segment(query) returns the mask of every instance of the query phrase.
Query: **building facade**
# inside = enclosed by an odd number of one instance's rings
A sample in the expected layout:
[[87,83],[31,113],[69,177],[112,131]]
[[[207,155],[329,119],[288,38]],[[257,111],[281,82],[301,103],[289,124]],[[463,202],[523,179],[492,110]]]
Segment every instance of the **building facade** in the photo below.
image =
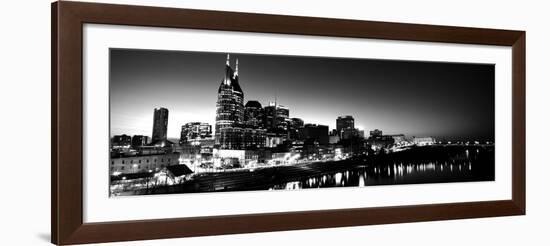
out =
[[243,127],[244,119],[244,107],[243,102],[244,98],[244,94],[238,82],[238,59],[237,62],[235,71],[234,72],[230,65],[229,55],[228,54],[225,69],[225,74],[219,87],[216,108],[215,141],[216,146],[221,149],[241,149],[244,147],[243,142],[243,135],[244,131]]
[[244,119],[246,127],[253,128],[253,129],[264,128],[264,110],[260,102],[253,100],[249,101],[245,104],[245,112]]
[[362,139],[364,138],[364,131],[358,130],[360,129],[355,128],[355,121],[353,117],[349,115],[345,116],[341,116],[336,119],[336,135],[338,135],[339,139],[342,140],[347,140],[359,138]]
[[279,104],[275,102],[270,102],[264,109],[264,115],[265,113],[264,121],[264,125],[268,132],[277,134],[285,137],[286,139],[288,136],[288,130],[290,122],[289,117],[289,108]]
[[243,141],[244,149],[249,150],[254,150],[264,148],[266,143],[266,131],[265,129],[257,128],[258,129],[252,128],[245,128],[243,134]]
[[431,137],[413,137],[413,143],[419,146],[423,146],[430,145],[434,144],[436,142],[435,138]]
[[339,134],[342,134],[343,130],[348,129],[348,130],[353,129],[355,129],[354,120],[354,119],[352,116],[348,115],[346,116],[341,116],[336,119],[336,129]]
[[394,139],[394,143],[396,144],[403,145],[407,143],[407,139],[406,139],[404,134],[395,134],[393,135],[388,135],[390,136]]
[[134,135],[132,138],[132,148],[138,148],[143,146],[147,146],[150,142],[150,138],[148,136],[138,135]]
[[152,134],[152,143],[154,144],[157,142],[166,141],[167,139],[168,114],[169,113],[168,109],[164,108],[160,107],[162,108],[155,108],[154,111],[153,127]]
[[409,144],[404,134],[383,135],[381,130],[377,129],[370,131],[370,135],[368,139],[367,138],[367,143],[370,145],[373,150],[378,150],[386,148],[404,146]]
[[288,134],[289,120],[289,108],[285,106],[276,104],[276,123],[275,127],[281,132],[284,134]]
[[265,147],[270,148],[274,148],[281,144],[283,144],[284,138],[274,133],[268,133],[270,132],[266,133],[265,143]]
[[111,157],[110,162],[110,174],[113,175],[133,173],[152,172],[156,172],[165,167],[179,164],[179,153],[165,153],[161,154],[139,155],[125,156]]
[[113,136],[111,143],[111,147],[115,149],[120,148],[129,148],[131,145],[132,141],[132,137],[128,135],[122,134],[124,135],[117,135]]
[[252,150],[236,150],[218,149],[214,149],[213,158],[214,162],[214,166],[221,167],[242,167],[259,164],[258,163],[260,156],[260,151]]
[[383,132],[381,130],[377,129],[373,130],[369,132],[370,137],[379,137],[383,135]]
[[196,145],[203,139],[207,139],[212,137],[212,127],[209,123],[193,122],[182,125],[180,137],[180,145],[185,144],[192,144]]
[[329,143],[331,144],[335,144],[339,143],[341,139],[340,136],[340,135],[336,129],[334,129],[329,132]]
[[288,129],[289,133],[288,135],[290,140],[297,140],[301,139],[300,134],[300,129],[304,127],[304,122],[302,119],[298,118],[290,118],[289,122],[289,126]]
[[329,130],[328,126],[324,125],[310,124],[305,124],[303,128],[300,129],[300,134],[302,137],[304,141],[312,141],[316,142],[320,145],[327,145],[329,142]]

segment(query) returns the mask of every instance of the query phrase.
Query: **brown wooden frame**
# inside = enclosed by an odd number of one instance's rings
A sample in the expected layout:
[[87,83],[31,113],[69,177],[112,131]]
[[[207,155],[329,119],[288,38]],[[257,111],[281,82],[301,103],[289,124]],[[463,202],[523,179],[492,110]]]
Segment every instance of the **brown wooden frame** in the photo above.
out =
[[[52,54],[51,101],[52,111],[51,124],[52,128],[51,161],[51,216],[52,244],[68,244],[149,239],[288,230],[439,220],[516,215],[525,215],[525,193],[525,32],[504,30],[411,24],[303,17],[195,10],[137,6],[71,2],[61,1],[52,4]],[[512,79],[513,83],[512,104],[513,143],[512,152],[512,200],[401,206],[258,214],[167,219],[98,223],[83,223],[82,148],[83,137],[82,118],[82,31],[84,23],[89,23],[199,29],[290,34],[399,40],[512,46]]]

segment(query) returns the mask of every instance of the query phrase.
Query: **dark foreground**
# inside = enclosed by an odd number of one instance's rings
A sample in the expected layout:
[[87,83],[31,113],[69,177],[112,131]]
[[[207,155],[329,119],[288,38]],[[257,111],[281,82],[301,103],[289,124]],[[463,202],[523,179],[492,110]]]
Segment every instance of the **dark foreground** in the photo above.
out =
[[393,153],[359,157],[341,161],[331,161],[303,164],[292,166],[280,166],[251,170],[196,174],[191,180],[177,185],[156,187],[125,192],[119,195],[135,195],[206,192],[237,191],[266,190],[277,189],[296,189],[361,186],[405,184],[488,181],[494,181],[494,146],[426,146]]

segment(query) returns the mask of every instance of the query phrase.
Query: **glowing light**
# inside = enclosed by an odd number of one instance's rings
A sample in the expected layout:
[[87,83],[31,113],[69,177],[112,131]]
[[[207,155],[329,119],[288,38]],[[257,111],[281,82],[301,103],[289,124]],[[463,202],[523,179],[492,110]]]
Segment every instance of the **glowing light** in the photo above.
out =
[[363,179],[365,179],[363,175],[361,174],[359,178],[359,187],[364,187],[365,185],[365,180]]
[[337,185],[340,185],[342,180],[342,173],[336,173],[335,176],[335,180]]
[[287,190],[291,190],[300,189],[301,187],[300,182],[296,181],[297,182],[290,182],[286,184],[285,189]]

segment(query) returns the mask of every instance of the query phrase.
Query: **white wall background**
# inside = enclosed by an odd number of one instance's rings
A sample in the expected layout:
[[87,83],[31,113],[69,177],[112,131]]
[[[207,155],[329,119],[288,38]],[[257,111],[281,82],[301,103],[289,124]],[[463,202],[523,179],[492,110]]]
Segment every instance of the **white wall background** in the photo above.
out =
[[[344,0],[334,1],[280,0],[248,1],[244,0],[220,1],[182,0],[145,1],[131,0],[113,0],[104,2],[126,3],[204,9],[357,19],[527,30],[527,216],[370,226],[206,237],[118,243],[111,245],[297,245],[301,244],[330,245],[396,245],[402,243],[413,245],[506,245],[511,244],[548,245],[550,241],[547,235],[550,216],[550,183],[547,178],[550,171],[550,165],[546,153],[549,136],[547,129],[550,125],[548,108],[550,88],[549,64],[547,58],[550,54],[549,6],[543,1],[482,1],[476,0],[442,1],[415,0],[355,1]],[[2,231],[0,245],[48,245],[50,232],[50,43],[50,1],[27,0],[23,1],[8,1],[3,4],[0,25],[0,81],[1,133],[0,144],[1,184],[0,220]]]

